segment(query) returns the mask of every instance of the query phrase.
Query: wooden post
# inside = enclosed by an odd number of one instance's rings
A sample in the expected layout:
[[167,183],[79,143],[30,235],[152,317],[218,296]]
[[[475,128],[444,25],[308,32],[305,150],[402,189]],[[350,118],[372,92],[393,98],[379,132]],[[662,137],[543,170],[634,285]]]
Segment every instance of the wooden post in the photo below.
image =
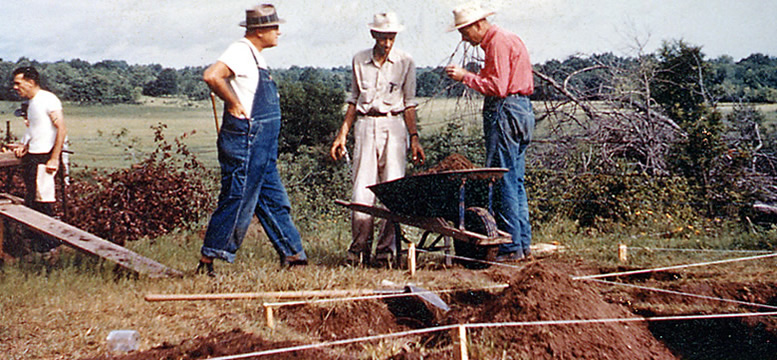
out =
[[467,343],[466,327],[462,324],[451,330],[451,334],[453,342],[454,360],[469,360],[468,354]]
[[416,244],[411,242],[408,246],[408,265],[410,276],[410,277],[414,277],[416,272]]
[[5,261],[7,256],[4,251],[4,236],[5,220],[1,218],[0,219],[0,261]]
[[266,305],[268,304],[263,304],[267,326],[272,329],[276,328],[275,327],[275,324],[273,310],[272,306]]
[[625,263],[628,262],[628,254],[627,245],[623,244],[619,244],[618,251],[618,258],[621,263]]

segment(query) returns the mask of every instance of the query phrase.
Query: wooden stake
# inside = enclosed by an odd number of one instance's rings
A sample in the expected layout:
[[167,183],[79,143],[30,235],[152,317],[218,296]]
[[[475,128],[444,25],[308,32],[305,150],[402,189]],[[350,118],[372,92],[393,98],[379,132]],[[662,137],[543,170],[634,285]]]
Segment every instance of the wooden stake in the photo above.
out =
[[272,329],[275,329],[275,324],[273,312],[273,307],[266,304],[263,304],[267,326]]
[[408,246],[408,266],[410,274],[410,277],[414,277],[416,272],[416,244],[411,242]]
[[216,134],[219,134],[220,130],[218,122],[218,113],[216,107],[216,95],[212,92],[210,92],[210,96],[211,100],[213,113],[214,117],[216,132]]
[[4,229],[5,221],[4,219],[0,219],[0,260],[5,261],[8,256],[8,255],[5,254],[4,249]]
[[451,334],[453,343],[454,360],[469,360],[468,354],[467,343],[467,339],[466,328],[463,324],[451,330]]
[[[280,299],[299,298],[361,296],[372,295],[377,294],[376,290],[358,289],[352,290],[324,290],[288,291],[266,292],[242,293],[223,293],[201,294],[149,294],[145,295],[145,300],[150,302],[157,301],[184,301],[207,300],[238,300],[262,298],[276,298]],[[397,293],[403,292],[398,290]]]
[[623,244],[619,244],[618,251],[618,258],[621,263],[626,263],[628,260],[628,254],[627,245]]

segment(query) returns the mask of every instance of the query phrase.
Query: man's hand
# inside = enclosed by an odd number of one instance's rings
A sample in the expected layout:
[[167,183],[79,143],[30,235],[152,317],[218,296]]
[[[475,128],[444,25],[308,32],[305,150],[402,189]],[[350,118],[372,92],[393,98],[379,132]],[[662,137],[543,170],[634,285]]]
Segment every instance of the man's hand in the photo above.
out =
[[250,117],[240,103],[235,103],[237,104],[228,104],[227,109],[228,112],[234,117],[240,119],[249,119]]
[[454,65],[450,65],[446,66],[445,70],[447,75],[452,79],[456,81],[460,82],[468,72],[468,71],[458,66]]
[[46,170],[47,172],[52,174],[56,172],[59,167],[59,159],[57,158],[52,158],[47,161],[46,166]]
[[413,163],[417,165],[421,165],[425,163],[425,154],[418,138],[418,136],[411,136],[411,145],[412,159]]
[[330,149],[330,155],[332,159],[336,161],[340,159],[347,151],[345,145],[346,141],[345,137],[338,136],[333,143],[332,147]]
[[17,158],[20,158],[26,155],[27,154],[28,146],[26,145],[20,145],[13,148],[13,151]]

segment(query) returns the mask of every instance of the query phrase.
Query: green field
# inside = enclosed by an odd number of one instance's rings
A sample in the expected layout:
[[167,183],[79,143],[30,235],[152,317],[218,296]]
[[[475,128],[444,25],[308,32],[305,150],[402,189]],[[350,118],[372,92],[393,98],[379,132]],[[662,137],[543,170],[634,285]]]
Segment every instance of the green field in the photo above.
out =
[[[64,111],[71,151],[71,162],[78,167],[101,168],[123,168],[133,163],[133,152],[136,160],[142,159],[142,154],[155,150],[152,126],[162,122],[168,127],[165,133],[167,140],[172,142],[173,138],[182,134],[194,132],[184,143],[209,167],[217,167],[216,152],[216,134],[213,114],[210,102],[183,102],[170,99],[149,99],[141,105],[81,105],[69,103],[64,103]],[[3,123],[2,135],[4,139],[6,121],[10,121],[12,134],[20,138],[24,131],[24,125],[20,118],[13,117],[13,110],[19,103],[0,102],[0,119]],[[123,132],[127,134],[117,139],[115,135]],[[128,144],[135,144],[132,149],[125,149]]]
[[[143,158],[143,154],[155,150],[152,126],[162,122],[168,127],[164,134],[171,143],[174,137],[193,132],[185,141],[190,150],[210,169],[218,166],[216,155],[216,134],[212,108],[209,101],[192,102],[175,99],[147,98],[137,105],[82,105],[71,103],[63,104],[69,136],[72,163],[78,168],[123,168]],[[419,98],[418,116],[421,132],[426,136],[433,134],[450,122],[460,120],[466,126],[479,127],[482,100],[478,98]],[[6,122],[10,124],[11,134],[18,138],[25,132],[23,122],[12,114],[19,103],[0,101],[1,140],[5,138]],[[768,124],[777,122],[777,104],[758,105]],[[725,113],[731,111],[732,104],[722,104],[718,107]],[[220,102],[217,106],[220,115],[222,106]],[[541,109],[538,103],[534,109]]]

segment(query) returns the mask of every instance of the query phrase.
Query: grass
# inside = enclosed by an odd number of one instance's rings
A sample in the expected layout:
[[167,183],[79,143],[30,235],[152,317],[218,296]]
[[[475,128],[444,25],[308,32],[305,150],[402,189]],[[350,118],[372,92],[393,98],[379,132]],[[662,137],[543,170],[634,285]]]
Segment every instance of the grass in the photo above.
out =
[[[3,267],[0,274],[0,352],[10,359],[37,358],[75,358],[98,355],[105,350],[105,338],[112,329],[136,329],[141,335],[141,350],[167,343],[175,344],[194,337],[238,328],[272,339],[306,339],[281,323],[276,331],[266,329],[260,300],[147,303],[143,297],[147,293],[162,294],[218,293],[299,290],[346,289],[376,289],[384,279],[399,284],[412,282],[428,288],[481,287],[492,283],[475,272],[459,271],[456,277],[434,265],[422,268],[414,279],[404,271],[348,268],[339,266],[350,238],[341,235],[348,232],[348,222],[342,221],[303,235],[304,244],[314,265],[304,269],[281,270],[278,265],[276,255],[257,224],[253,224],[234,264],[216,263],[219,276],[216,280],[192,275],[201,241],[200,232],[178,232],[155,239],[145,239],[129,243],[128,248],[169,266],[183,270],[188,275],[180,279],[159,279],[116,277],[110,265],[66,250],[56,262],[35,256]],[[626,241],[631,246],[647,248],[672,247],[699,248],[719,248],[734,247],[740,233],[715,231],[672,238],[650,236],[634,237],[625,228],[622,233],[602,234],[587,233],[568,220],[538,226],[533,242],[558,243],[567,249],[566,256],[598,264],[604,268],[617,266],[617,244]],[[631,251],[629,267],[654,267],[711,260],[710,254],[651,251]],[[723,276],[744,281],[764,281],[763,274],[773,268],[773,260],[732,266],[736,271],[722,271]],[[363,358],[385,358],[406,340],[399,340],[363,345]],[[440,264],[437,255],[423,255],[420,262],[427,265]]]

